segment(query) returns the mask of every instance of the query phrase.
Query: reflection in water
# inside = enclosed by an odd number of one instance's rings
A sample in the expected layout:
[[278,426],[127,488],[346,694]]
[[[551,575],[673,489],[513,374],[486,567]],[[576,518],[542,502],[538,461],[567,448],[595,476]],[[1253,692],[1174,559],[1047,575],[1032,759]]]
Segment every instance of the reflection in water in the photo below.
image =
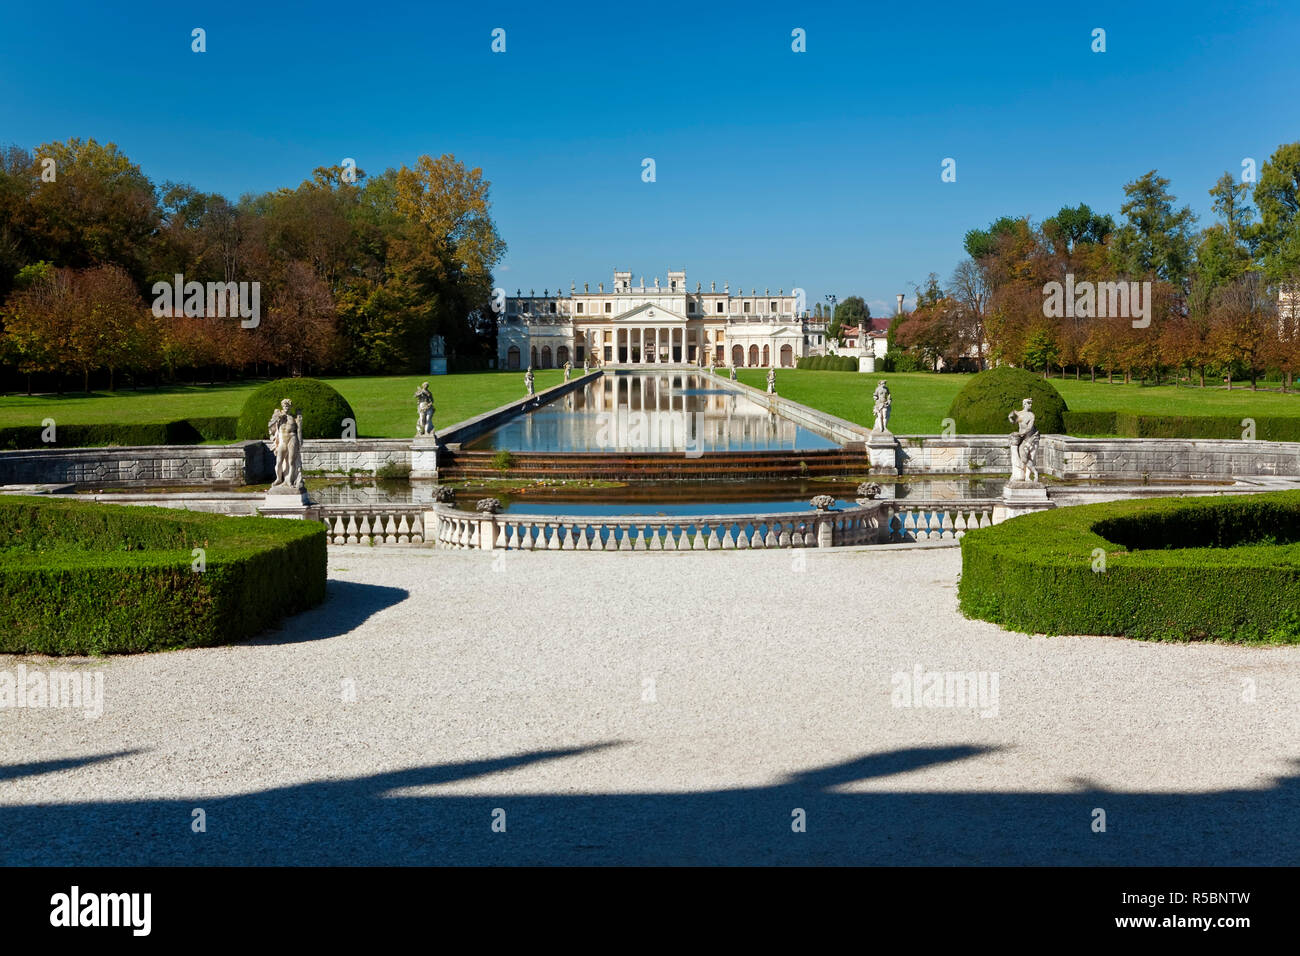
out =
[[696,452],[836,449],[838,443],[775,414],[743,395],[718,385],[708,376],[688,372],[662,373],[605,374],[582,389],[514,419],[464,445],[465,449],[531,452]]

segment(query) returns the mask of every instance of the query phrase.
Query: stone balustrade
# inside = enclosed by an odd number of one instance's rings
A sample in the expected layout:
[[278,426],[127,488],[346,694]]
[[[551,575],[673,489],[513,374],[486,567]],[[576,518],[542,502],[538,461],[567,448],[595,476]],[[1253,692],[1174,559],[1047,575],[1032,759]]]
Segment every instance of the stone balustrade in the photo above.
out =
[[746,515],[706,515],[665,518],[633,515],[607,517],[468,513],[447,505],[437,505],[425,515],[425,526],[434,529],[430,537],[435,547],[451,549],[585,551],[668,551],[808,548],[871,544],[882,540],[882,522],[889,503],[873,501],[852,508],[814,512]]
[[321,519],[326,525],[329,543],[335,545],[399,545],[422,546],[426,543],[424,527],[424,504],[333,505],[321,506]]
[[887,540],[891,543],[902,543],[960,539],[968,531],[990,526],[994,523],[996,499],[975,500],[967,502],[897,499],[889,501],[889,513],[887,525]]

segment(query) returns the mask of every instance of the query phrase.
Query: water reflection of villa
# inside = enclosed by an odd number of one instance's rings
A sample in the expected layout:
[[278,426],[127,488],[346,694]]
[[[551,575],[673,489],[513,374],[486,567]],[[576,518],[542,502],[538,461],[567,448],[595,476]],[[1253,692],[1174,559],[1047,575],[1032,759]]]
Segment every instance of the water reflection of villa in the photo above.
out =
[[685,271],[669,272],[664,286],[656,276],[648,289],[642,276],[638,289],[632,287],[632,273],[618,271],[608,292],[601,282],[594,293],[586,283],[580,293],[573,283],[567,296],[558,290],[507,297],[498,332],[498,363],[501,368],[518,369],[530,364],[539,368],[558,367],[570,362],[578,366],[589,356],[593,365],[652,364],[707,365],[710,355],[715,366],[792,367],[805,352],[802,303],[794,291],[732,293],[727,282],[719,292],[714,282],[706,292],[698,282],[694,291],[687,291]]
[[637,373],[606,374],[576,391],[506,423],[465,445],[469,450],[502,449],[530,452],[694,452],[817,449],[838,449],[836,442],[806,429],[726,387],[709,382],[708,376],[698,373]]

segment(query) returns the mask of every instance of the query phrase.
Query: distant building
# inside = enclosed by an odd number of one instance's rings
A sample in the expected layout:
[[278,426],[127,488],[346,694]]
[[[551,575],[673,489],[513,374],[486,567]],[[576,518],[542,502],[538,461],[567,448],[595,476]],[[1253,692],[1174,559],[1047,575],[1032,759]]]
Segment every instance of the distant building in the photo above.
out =
[[568,295],[547,290],[508,297],[498,325],[498,367],[506,369],[561,367],[568,361],[580,366],[589,356],[593,365],[664,364],[707,365],[749,367],[793,367],[806,352],[809,333],[804,326],[805,313],[796,314],[797,299],[793,292],[731,292],[730,287],[688,290],[685,271],[668,271],[665,285],[656,276],[650,288],[641,276],[639,287],[632,287],[632,272],[615,271],[610,291],[601,282],[595,292],[586,283],[580,293],[572,282]]

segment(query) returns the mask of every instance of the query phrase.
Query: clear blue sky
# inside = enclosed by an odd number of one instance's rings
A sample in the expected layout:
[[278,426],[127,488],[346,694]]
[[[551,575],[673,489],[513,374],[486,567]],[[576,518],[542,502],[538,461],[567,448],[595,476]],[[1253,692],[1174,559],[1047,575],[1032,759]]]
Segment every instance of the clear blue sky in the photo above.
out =
[[[235,196],[299,183],[316,167],[352,157],[368,172],[448,151],[490,179],[495,217],[509,248],[497,281],[510,290],[609,281],[615,267],[651,276],[682,267],[694,282],[808,290],[810,305],[827,292],[864,295],[878,315],[933,270],[945,278],[960,258],[964,231],[1007,213],[1045,217],[1078,201],[1117,215],[1124,183],[1155,167],[1207,223],[1209,185],[1248,156],[1262,164],[1277,145],[1300,138],[1300,3],[892,3],[774,4],[636,3],[302,3],[64,3],[7,4],[0,30],[0,142],[28,146],[75,136],[115,142],[157,182],[170,179]],[[206,28],[208,53],[190,52],[193,27]],[[1107,30],[1107,53],[1091,53],[1091,30]],[[944,157],[957,159],[957,182],[939,180]],[[506,53],[490,52],[492,29],[506,29]],[[806,30],[807,53],[791,52],[791,30]],[[657,182],[641,182],[644,157],[656,160]]]

